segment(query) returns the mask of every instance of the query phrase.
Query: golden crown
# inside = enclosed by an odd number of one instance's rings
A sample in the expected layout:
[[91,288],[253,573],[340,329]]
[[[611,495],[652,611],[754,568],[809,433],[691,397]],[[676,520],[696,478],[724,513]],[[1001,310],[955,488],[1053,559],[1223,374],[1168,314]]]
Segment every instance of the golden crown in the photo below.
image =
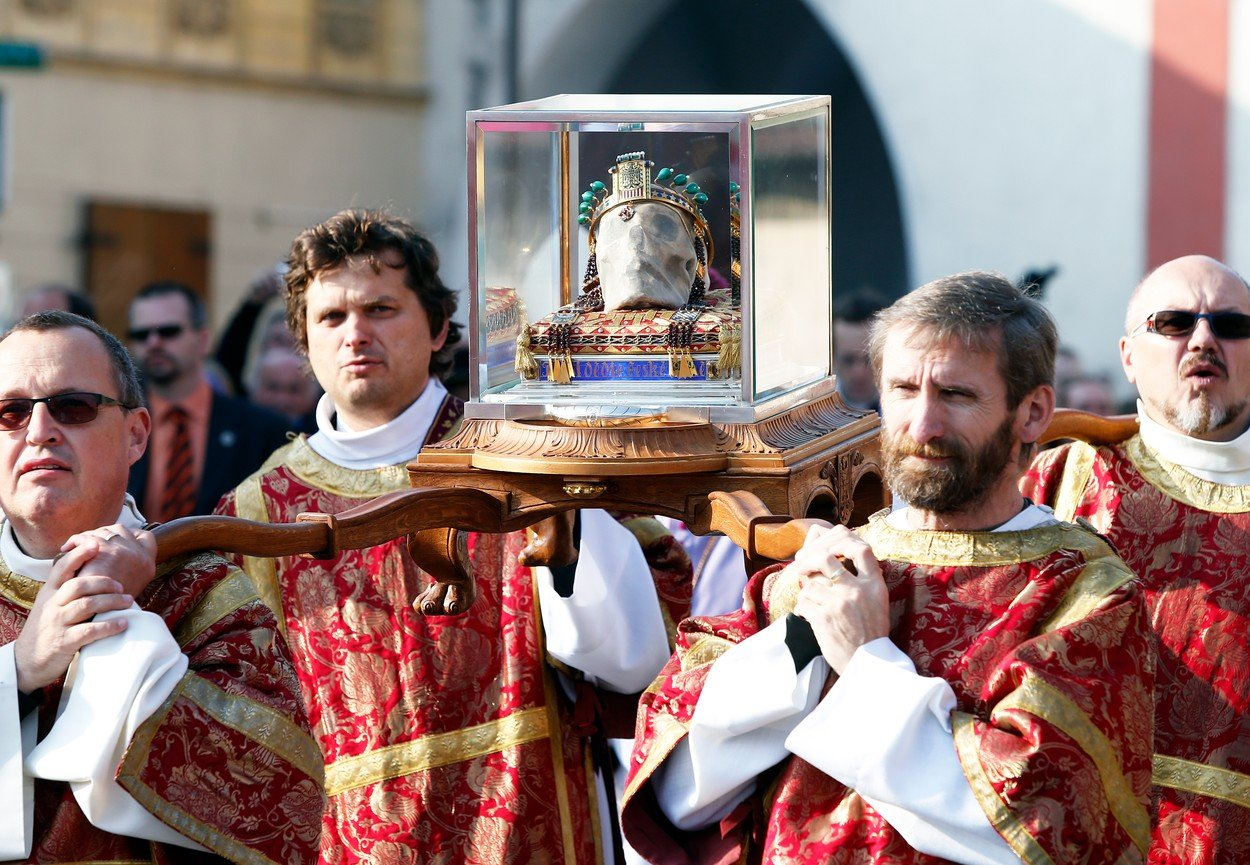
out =
[[694,221],[696,235],[704,240],[711,259],[711,238],[707,221],[699,206],[708,202],[708,195],[684,173],[676,173],[672,167],[663,167],[652,177],[653,162],[646,159],[645,152],[640,151],[617,155],[615,166],[608,169],[612,179],[612,192],[608,192],[606,184],[598,180],[593,181],[580,198],[578,224],[589,225],[590,235],[590,248],[594,250],[597,225],[605,214],[616,208],[647,200],[660,202],[688,214]]

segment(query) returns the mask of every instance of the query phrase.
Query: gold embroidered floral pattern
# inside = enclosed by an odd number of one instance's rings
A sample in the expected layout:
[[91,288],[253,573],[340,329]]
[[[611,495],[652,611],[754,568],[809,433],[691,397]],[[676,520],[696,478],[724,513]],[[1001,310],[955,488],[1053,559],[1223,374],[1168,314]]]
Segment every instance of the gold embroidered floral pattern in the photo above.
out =
[[0,595],[28,610],[32,607],[36,596],[44,583],[13,572],[0,560]]
[[981,762],[973,718],[965,713],[953,712],[952,717],[956,750],[974,795],[994,827],[1027,865],[1052,865],[1052,860],[999,796],[989,775]]
[[1228,514],[1250,512],[1250,485],[1228,485],[1205,480],[1189,473],[1179,466],[1165,461],[1148,449],[1142,441],[1140,435],[1135,435],[1124,444],[1124,451],[1135,467],[1149,482],[1168,495],[1184,503],[1204,511]]
[[859,532],[872,547],[878,558],[929,566],[988,567],[1034,561],[1061,549],[1087,551],[1106,544],[1087,531],[1071,524],[1059,523],[1019,532],[958,532],[901,530],[888,525],[884,513],[873,516]]
[[[1115,748],[1107,737],[1071,699],[1032,673],[1027,672],[1018,689],[995,706],[994,714],[1019,709],[1049,721],[1071,738],[1092,758],[1102,780],[1113,815],[1125,829],[1143,855],[1148,848],[1150,836],[1150,817],[1144,805],[1138,801],[1118,761]],[[1089,801],[1091,797],[1082,797],[1082,801]]]

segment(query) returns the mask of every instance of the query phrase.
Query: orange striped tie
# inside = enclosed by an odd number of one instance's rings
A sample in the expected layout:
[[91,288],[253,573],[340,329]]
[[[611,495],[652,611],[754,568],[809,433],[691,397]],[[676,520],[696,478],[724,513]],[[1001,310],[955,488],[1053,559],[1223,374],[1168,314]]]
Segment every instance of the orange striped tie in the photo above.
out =
[[190,440],[187,411],[175,406],[167,413],[166,417],[171,434],[167,469],[161,505],[161,520],[166,521],[189,515],[194,511],[196,490],[192,464],[193,458]]

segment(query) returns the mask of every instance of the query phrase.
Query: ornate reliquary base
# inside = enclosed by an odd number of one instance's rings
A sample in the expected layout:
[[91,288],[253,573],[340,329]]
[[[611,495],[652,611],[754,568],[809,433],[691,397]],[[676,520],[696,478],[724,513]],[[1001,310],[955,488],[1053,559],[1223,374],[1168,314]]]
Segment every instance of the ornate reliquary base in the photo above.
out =
[[877,438],[880,418],[874,413],[849,408],[834,394],[755,423],[670,423],[661,418],[632,418],[625,421],[568,422],[540,420],[467,419],[454,437],[425,448],[408,470],[414,487],[471,487],[495,497],[504,505],[503,529],[521,528],[552,514],[578,507],[597,507],[682,518],[696,533],[709,531],[709,492],[754,492],[775,515],[816,516],[843,523],[867,515],[889,503],[881,482]]

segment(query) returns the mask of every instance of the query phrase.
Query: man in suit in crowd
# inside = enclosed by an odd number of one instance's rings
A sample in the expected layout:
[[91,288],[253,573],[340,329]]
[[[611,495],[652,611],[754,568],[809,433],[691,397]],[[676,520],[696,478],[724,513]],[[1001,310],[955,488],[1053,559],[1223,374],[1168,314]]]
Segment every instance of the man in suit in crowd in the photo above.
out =
[[165,522],[182,516],[211,513],[220,497],[261,465],[265,458],[286,440],[287,422],[276,414],[215,392],[204,373],[210,342],[203,300],[188,286],[174,282],[155,282],[142,288],[131,303],[129,315],[129,348],[146,379],[147,398],[153,421],[152,446],[132,468],[128,490],[149,519]]

